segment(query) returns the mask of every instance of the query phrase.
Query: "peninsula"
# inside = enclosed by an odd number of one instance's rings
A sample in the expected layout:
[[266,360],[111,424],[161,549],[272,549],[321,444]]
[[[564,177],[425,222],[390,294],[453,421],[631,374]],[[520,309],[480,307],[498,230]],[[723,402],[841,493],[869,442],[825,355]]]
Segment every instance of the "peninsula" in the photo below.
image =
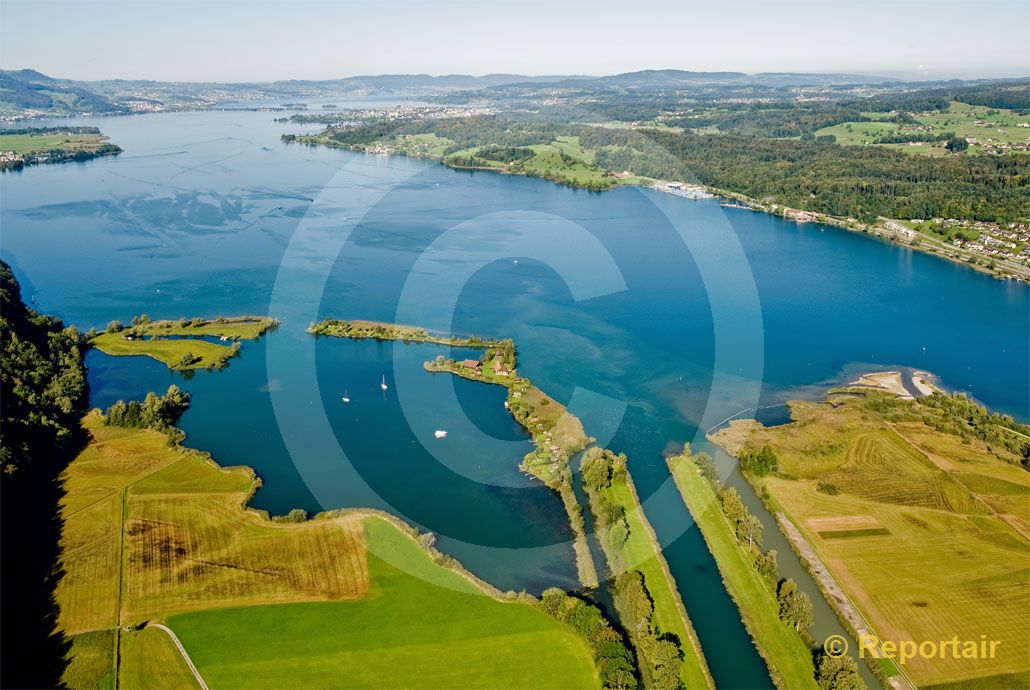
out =
[[[866,376],[860,385],[830,390],[824,402],[791,402],[791,423],[767,428],[754,421],[736,421],[709,437],[739,459],[742,471],[776,518],[779,526],[855,638],[873,640],[863,655],[875,670],[898,686],[956,684],[1012,687],[1026,683],[1030,673],[1030,636],[1022,614],[1030,591],[1025,569],[1030,549],[1030,427],[990,412],[963,396],[936,391],[915,399],[893,386],[871,387]],[[993,640],[999,644],[990,660],[975,654],[897,656],[899,640],[953,640],[962,641]],[[681,460],[674,469],[683,489],[697,483]]]
[[[327,127],[320,133],[281,135],[284,142],[343,148],[375,154],[397,154],[438,160],[450,168],[539,177],[574,188],[603,192],[623,185],[640,185],[691,198],[721,197],[724,205],[773,214],[798,223],[818,222],[866,234],[1000,277],[1030,280],[1030,207],[1026,190],[1027,149],[1030,144],[1027,102],[1027,83],[993,84],[951,91],[887,92],[878,98],[827,92],[825,104],[799,103],[785,93],[769,94],[770,102],[755,102],[752,95],[729,102],[698,102],[688,86],[676,85],[683,100],[655,94],[630,96],[590,85],[539,90],[530,85],[510,87],[502,93],[479,93],[462,108],[344,112],[318,116]],[[580,112],[584,96],[590,111]]]
[[45,127],[43,128],[16,128],[0,129],[0,171],[18,170],[30,165],[58,163],[70,161],[83,161],[105,156],[117,155],[123,151],[120,147],[109,142],[97,127]]
[[132,318],[131,327],[112,320],[103,333],[90,332],[87,337],[91,345],[106,354],[117,356],[149,356],[176,370],[216,369],[225,367],[230,359],[239,353],[242,340],[254,340],[279,324],[275,319],[257,316],[221,317],[211,320],[201,318],[152,321],[145,314]]
[[613,582],[610,587],[619,618],[635,650],[638,673],[647,688],[714,688],[702,650],[652,528],[645,515],[626,465],[626,458],[593,446],[577,417],[517,373],[516,349],[512,340],[433,334],[422,328],[367,321],[326,320],[309,327],[309,333],[347,338],[430,342],[484,350],[481,358],[457,360],[440,355],[423,365],[428,372],[445,372],[473,381],[504,386],[508,392],[506,407],[532,437],[536,448],[524,457],[520,468],[560,494],[575,536],[574,548],[580,581],[589,588],[598,587],[598,577],[588,544],[583,512],[572,483],[571,457],[581,451],[584,486],[595,522],[595,527]]
[[424,365],[427,371],[449,373],[472,380],[504,386],[508,391],[506,408],[532,437],[535,447],[522,461],[519,469],[540,480],[561,497],[575,537],[574,548],[579,579],[584,586],[594,588],[598,586],[598,577],[588,545],[582,511],[573,488],[570,458],[593,441],[586,434],[579,419],[568,412],[566,408],[517,373],[515,345],[511,339],[493,339],[445,334],[432,334],[422,328],[363,320],[347,321],[328,319],[309,327],[308,332],[314,335],[358,339],[398,340],[404,342],[422,342],[485,350],[480,359],[457,361],[440,356]]

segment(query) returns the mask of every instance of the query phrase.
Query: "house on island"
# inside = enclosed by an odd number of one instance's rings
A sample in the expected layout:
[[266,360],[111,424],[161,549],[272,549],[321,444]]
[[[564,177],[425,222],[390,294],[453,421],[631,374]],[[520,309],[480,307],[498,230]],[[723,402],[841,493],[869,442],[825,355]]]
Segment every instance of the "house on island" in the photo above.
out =
[[497,375],[502,376],[508,376],[509,372],[500,360],[494,360],[492,367],[493,372]]
[[458,363],[463,368],[469,370],[478,376],[481,372],[480,368],[482,366],[478,360],[469,359],[465,359]]

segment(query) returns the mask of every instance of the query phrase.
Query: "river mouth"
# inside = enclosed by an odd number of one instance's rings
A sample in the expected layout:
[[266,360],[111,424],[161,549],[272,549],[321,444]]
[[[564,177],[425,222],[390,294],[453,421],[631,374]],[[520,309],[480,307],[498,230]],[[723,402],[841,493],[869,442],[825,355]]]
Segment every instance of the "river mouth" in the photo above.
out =
[[[1030,379],[1030,294],[1026,285],[1007,284],[952,264],[836,229],[799,226],[770,216],[634,189],[592,195],[532,179],[451,171],[421,160],[366,157],[348,152],[285,146],[269,113],[183,113],[102,120],[98,123],[126,152],[116,159],[27,170],[0,186],[5,259],[10,259],[35,307],[85,329],[141,314],[170,319],[268,313],[282,257],[303,223],[316,223],[321,231],[310,248],[312,264],[346,231],[350,233],[323,286],[312,272],[296,288],[321,295],[320,317],[395,320],[405,284],[414,272],[442,282],[450,273],[467,269],[472,275],[452,305],[431,288],[413,296],[417,323],[439,330],[516,338],[522,372],[555,399],[570,406],[578,388],[595,395],[581,415],[588,434],[630,458],[629,467],[686,603],[720,687],[764,687],[769,680],[704,552],[703,540],[689,534],[678,497],[663,498],[668,475],[662,453],[703,436],[698,429],[709,408],[716,421],[745,407],[778,404],[837,379],[850,363],[901,364],[939,375],[941,381],[1021,420],[1030,417],[1027,389],[1011,382]],[[381,396],[380,378],[410,373],[417,410],[432,415],[434,377],[418,370],[430,349],[317,341],[303,332],[310,322],[287,307],[278,330],[246,344],[226,369],[184,377],[147,358],[88,357],[93,404],[103,406],[175,384],[193,393],[193,407],[183,419],[188,445],[210,451],[221,464],[254,466],[264,480],[253,504],[279,514],[299,506],[313,512],[365,499],[333,484],[335,469],[327,464],[317,481],[301,477],[280,435],[280,425],[309,423],[306,410],[326,410],[334,446],[353,456],[384,504],[441,535],[439,547],[502,589],[577,588],[565,517],[553,495],[518,474],[516,446],[529,442],[503,409],[503,392],[468,382],[452,382],[466,415],[483,434],[514,445],[500,455],[474,443],[444,462],[433,455],[434,443],[462,447],[453,420],[433,419],[430,427],[449,430],[445,440],[414,435],[396,398]],[[726,242],[740,242],[761,303],[760,361],[742,370],[716,371],[715,319],[746,319],[743,309],[714,314],[696,254],[686,249],[677,228],[694,235],[716,270],[731,271]],[[547,262],[499,251],[527,228],[497,225],[489,214],[518,212],[554,241],[556,253],[581,258],[566,226],[539,213],[581,225],[611,255],[626,288],[579,297]],[[267,347],[272,337],[296,354],[314,348],[320,390],[293,390],[300,375],[269,378]],[[286,391],[297,417],[278,419],[270,395]],[[433,255],[434,242],[459,225],[464,229],[445,255]],[[334,486],[338,505],[317,502],[311,480]],[[380,198],[355,224],[359,194],[371,190]],[[732,350],[753,344],[730,339],[717,345]],[[743,305],[744,294],[730,292],[729,307]],[[711,395],[716,376],[730,383]],[[497,258],[481,266],[476,262],[494,250]],[[331,205],[312,203],[330,193]],[[534,546],[555,546],[543,556]]]

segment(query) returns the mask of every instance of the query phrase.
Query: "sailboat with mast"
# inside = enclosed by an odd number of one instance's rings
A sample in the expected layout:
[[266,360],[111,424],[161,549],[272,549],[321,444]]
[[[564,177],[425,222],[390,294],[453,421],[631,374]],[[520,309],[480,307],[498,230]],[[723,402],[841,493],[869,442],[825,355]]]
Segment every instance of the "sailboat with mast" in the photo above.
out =
[[347,403],[351,402],[350,401],[349,393],[345,390],[343,397],[341,398],[342,402]]
[[385,391],[389,388],[385,380],[385,375],[383,375],[382,380],[380,386],[383,391]]

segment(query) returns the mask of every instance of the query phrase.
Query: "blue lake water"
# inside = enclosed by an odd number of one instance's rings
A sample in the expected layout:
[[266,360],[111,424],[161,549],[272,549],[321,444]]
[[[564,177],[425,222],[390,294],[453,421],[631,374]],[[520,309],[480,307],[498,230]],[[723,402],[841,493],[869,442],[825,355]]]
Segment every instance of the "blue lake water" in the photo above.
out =
[[662,453],[702,439],[704,429],[748,407],[774,405],[792,397],[813,397],[857,372],[905,365],[933,372],[948,386],[1021,419],[1030,418],[1030,289],[856,234],[632,188],[599,194],[565,189],[541,180],[451,171],[429,162],[281,144],[279,134],[319,128],[274,124],[271,113],[210,111],[94,120],[125,152],[117,158],[34,168],[0,178],[2,257],[11,263],[36,307],[85,328],[144,312],[156,318],[270,313],[283,322],[279,329],[245,346],[226,370],[183,377],[146,358],[88,357],[93,403],[102,406],[175,383],[191,392],[194,402],[182,421],[189,445],[210,451],[221,464],[249,464],[264,480],[253,505],[277,513],[355,506],[380,506],[440,535],[440,547],[501,588],[576,587],[567,523],[557,498],[516,471],[529,440],[504,410],[502,389],[426,373],[421,362],[449,351],[442,347],[312,338],[303,331],[313,319],[327,317],[397,320],[447,331],[516,338],[521,373],[581,415],[589,433],[617,452],[624,452],[720,687],[766,687],[770,683],[696,530],[669,483]]

